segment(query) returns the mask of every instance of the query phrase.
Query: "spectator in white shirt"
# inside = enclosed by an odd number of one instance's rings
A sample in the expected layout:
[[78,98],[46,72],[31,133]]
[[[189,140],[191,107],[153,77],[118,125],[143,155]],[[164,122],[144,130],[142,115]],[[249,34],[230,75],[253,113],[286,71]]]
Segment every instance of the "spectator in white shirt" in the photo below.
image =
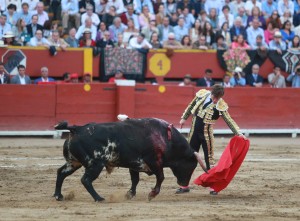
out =
[[83,33],[85,29],[90,29],[91,33],[91,37],[94,41],[96,40],[97,30],[96,25],[95,27],[92,23],[92,20],[90,18],[86,18],[85,23],[86,24],[81,25],[78,30],[75,36],[75,38],[79,40],[82,36]]
[[116,9],[116,13],[119,14],[123,14],[121,13],[125,12],[125,10],[123,0],[108,0],[106,7],[106,11],[107,13],[109,12],[109,8],[112,6],[114,6]]
[[31,38],[28,44],[28,46],[36,47],[41,46],[48,48],[52,45],[51,44],[47,39],[43,37],[43,32],[41,30],[37,30],[34,37]]
[[68,23],[70,18],[73,18],[75,21],[75,25],[77,30],[78,29],[80,25],[80,17],[78,1],[76,0],[62,0],[61,4],[62,8],[62,24],[65,31],[66,32],[68,28]]
[[211,8],[215,8],[217,12],[218,15],[222,14],[221,13],[222,8],[224,5],[223,1],[221,0],[206,0],[204,4],[204,8],[207,14],[209,14]]
[[293,17],[294,11],[294,5],[293,1],[287,0],[279,0],[278,3],[278,12],[280,16],[283,16],[285,11],[288,10],[291,12],[291,16]]
[[144,34],[140,33],[137,37],[133,37],[129,42],[129,47],[133,49],[151,49],[152,47],[152,46],[145,38]]
[[93,13],[93,6],[90,4],[89,3],[86,7],[86,13],[82,14],[81,17],[81,23],[83,24],[86,19],[86,18],[90,18],[92,20],[92,24],[96,26],[97,28],[100,22],[99,16],[95,13]]
[[234,16],[230,13],[230,9],[229,6],[225,5],[222,9],[222,13],[219,15],[218,19],[219,23],[219,27],[223,27],[222,26],[224,22],[228,22],[229,27],[230,29],[233,25],[234,20]]
[[38,24],[43,26],[45,22],[45,21],[49,20],[48,13],[44,11],[44,4],[43,2],[38,2],[37,5],[36,9],[37,7],[36,13],[33,13],[38,15]]
[[11,27],[7,22],[6,23],[7,19],[6,15],[2,15],[4,14],[0,15],[0,39],[2,39],[2,37],[6,32],[11,31]]
[[261,5],[260,1],[256,0],[249,0],[245,3],[245,7],[247,15],[250,16],[252,11],[252,9],[255,5],[256,6],[260,9],[261,12],[262,8],[262,3]]

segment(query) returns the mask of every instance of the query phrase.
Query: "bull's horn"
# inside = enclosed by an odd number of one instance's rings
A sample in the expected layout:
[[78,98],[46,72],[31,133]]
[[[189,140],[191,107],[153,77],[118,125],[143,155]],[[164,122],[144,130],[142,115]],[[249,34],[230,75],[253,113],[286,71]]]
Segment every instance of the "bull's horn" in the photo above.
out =
[[194,152],[194,154],[201,167],[205,172],[206,173],[208,174],[207,168],[205,166],[202,160],[200,155],[198,154],[200,153]]

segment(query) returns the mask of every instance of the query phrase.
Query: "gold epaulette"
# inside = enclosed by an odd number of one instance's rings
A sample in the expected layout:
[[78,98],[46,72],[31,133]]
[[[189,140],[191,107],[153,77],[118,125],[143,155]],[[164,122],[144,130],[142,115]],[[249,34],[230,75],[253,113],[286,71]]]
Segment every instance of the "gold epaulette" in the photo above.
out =
[[203,89],[199,90],[196,94],[197,97],[202,97],[208,94],[209,92],[210,94],[210,91],[205,89]]
[[228,110],[228,106],[226,102],[221,98],[218,102],[216,106],[216,109],[219,111],[224,111]]

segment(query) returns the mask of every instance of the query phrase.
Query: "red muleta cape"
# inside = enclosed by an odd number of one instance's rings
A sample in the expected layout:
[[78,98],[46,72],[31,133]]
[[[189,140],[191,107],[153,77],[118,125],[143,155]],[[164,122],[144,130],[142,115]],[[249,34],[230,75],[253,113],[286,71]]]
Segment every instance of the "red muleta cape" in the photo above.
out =
[[208,174],[204,173],[194,180],[195,184],[214,189],[214,191],[219,192],[228,186],[228,185],[235,175],[242,163],[248,151],[250,143],[249,140],[245,140],[238,136],[234,136],[230,141],[223,153],[217,165],[208,171]]

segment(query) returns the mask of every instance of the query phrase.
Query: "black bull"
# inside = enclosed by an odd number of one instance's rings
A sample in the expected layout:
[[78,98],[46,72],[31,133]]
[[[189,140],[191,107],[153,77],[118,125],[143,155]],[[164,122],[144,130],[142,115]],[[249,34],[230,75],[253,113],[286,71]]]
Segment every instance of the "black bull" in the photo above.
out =
[[58,200],[62,200],[63,196],[61,190],[64,179],[84,165],[86,171],[81,179],[82,183],[86,189],[96,201],[100,201],[104,200],[94,189],[92,183],[100,174],[104,167],[110,173],[114,167],[120,167],[129,168],[132,183],[131,187],[125,196],[129,199],[136,195],[136,188],[139,181],[139,172],[144,172],[150,175],[156,175],[156,184],[148,196],[149,201],[159,194],[164,177],[163,168],[169,167],[177,179],[178,184],[184,186],[188,185],[192,174],[198,162],[194,154],[194,150],[189,145],[186,139],[181,135],[177,129],[163,120],[150,118],[143,119],[128,119],[122,122],[105,123],[99,124],[93,123],[82,126],[69,126],[65,121],[59,124],[54,128],[59,129],[67,129],[71,132],[64,144],[63,152],[66,162],[57,172],[56,186],[54,196]]

